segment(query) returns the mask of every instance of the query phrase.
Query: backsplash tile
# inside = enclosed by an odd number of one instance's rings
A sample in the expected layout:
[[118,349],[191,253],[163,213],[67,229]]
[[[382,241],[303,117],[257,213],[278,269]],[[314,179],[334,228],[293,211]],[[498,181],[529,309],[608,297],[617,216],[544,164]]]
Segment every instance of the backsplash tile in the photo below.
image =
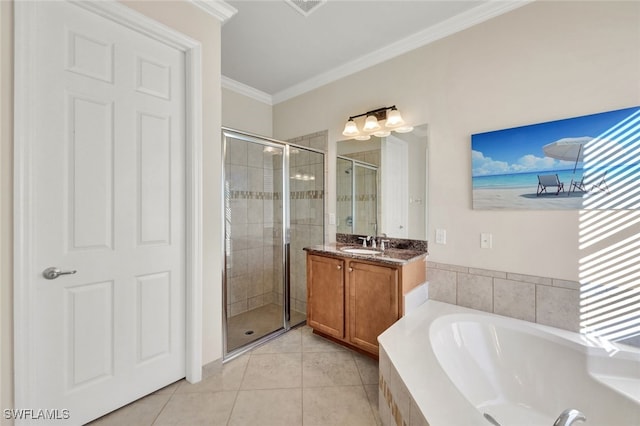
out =
[[472,268],[468,268],[468,270],[469,274],[485,276],[497,278],[507,278],[507,273],[505,272],[489,270],[484,269]]
[[557,279],[553,279],[551,284],[555,287],[560,287],[569,289],[578,290],[580,286],[578,282],[574,281],[570,281]]
[[429,297],[433,299],[452,304],[456,304],[457,300],[457,277],[456,272],[433,267],[428,261],[427,272],[429,283]]
[[429,262],[429,266],[433,268],[451,271],[454,272],[469,273],[470,269],[470,268],[457,265],[445,264],[443,263]]
[[575,281],[467,267],[428,261],[427,270],[427,278],[429,282],[429,297],[432,299],[506,316],[556,327],[579,333],[579,283]]
[[465,273],[457,273],[457,305],[489,312],[493,312],[493,278],[485,276]]
[[497,278],[493,281],[494,297],[494,301],[493,312],[497,314],[533,322],[537,319],[535,310],[536,304],[536,285],[531,283]]
[[536,292],[536,322],[560,328],[565,328],[576,332],[579,328],[579,291],[557,287],[539,286]]
[[527,275],[512,273],[507,273],[507,278],[511,280],[527,282],[535,284],[545,285],[549,286],[552,285],[552,279],[550,278],[535,276]]

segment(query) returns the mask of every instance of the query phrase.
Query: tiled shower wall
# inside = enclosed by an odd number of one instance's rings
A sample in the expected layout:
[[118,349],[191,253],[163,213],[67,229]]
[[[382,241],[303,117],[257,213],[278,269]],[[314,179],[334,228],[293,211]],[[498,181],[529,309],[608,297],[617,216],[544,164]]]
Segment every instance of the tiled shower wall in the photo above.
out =
[[224,217],[230,224],[228,228],[231,235],[231,256],[227,257],[227,276],[228,282],[227,305],[227,315],[232,316],[271,303],[275,284],[280,282],[275,279],[281,275],[282,267],[276,261],[276,249],[280,249],[282,228],[280,218],[274,210],[274,203],[279,204],[281,195],[274,191],[278,172],[273,167],[281,161],[281,156],[265,150],[263,145],[242,142],[229,144],[225,166],[227,179],[226,198],[229,204]]
[[577,332],[579,331],[579,282],[569,281],[537,276],[525,275],[499,271],[473,268],[433,262],[428,262],[427,273],[429,284],[429,298],[436,300],[484,311]]
[[[303,247],[324,243],[324,178],[325,174],[324,161],[324,155],[302,150],[296,150],[293,146],[290,158],[291,177],[290,182],[291,204],[290,220],[291,224],[290,255],[291,305],[292,310],[306,314],[306,259]],[[328,139],[328,131],[322,131],[308,135],[289,140],[290,143],[318,150],[325,152]],[[282,300],[281,293],[273,293],[279,304]],[[314,179],[305,179],[305,175]]]

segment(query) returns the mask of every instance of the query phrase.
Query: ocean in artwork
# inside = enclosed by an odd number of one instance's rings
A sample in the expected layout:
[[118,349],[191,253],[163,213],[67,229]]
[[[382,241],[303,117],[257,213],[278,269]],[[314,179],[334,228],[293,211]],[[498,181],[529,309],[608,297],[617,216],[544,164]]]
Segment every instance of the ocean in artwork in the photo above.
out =
[[539,171],[520,173],[501,174],[493,175],[473,176],[472,181],[473,189],[492,188],[518,188],[537,187],[538,181],[538,175],[549,174],[558,174],[559,180],[567,186],[573,181],[580,181],[583,173],[583,168],[577,168],[574,173],[573,169],[546,171]]

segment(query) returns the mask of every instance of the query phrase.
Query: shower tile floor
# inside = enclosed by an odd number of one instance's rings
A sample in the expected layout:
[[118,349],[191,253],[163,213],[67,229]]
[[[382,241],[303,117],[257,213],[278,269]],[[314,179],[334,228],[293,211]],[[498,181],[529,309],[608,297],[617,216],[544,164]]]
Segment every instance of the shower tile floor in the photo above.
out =
[[[227,328],[227,339],[228,351],[231,351],[260,338],[282,327],[283,323],[283,309],[281,305],[269,304],[234,316],[228,319]],[[307,315],[291,310],[291,324],[295,325],[304,322]],[[244,334],[249,331],[254,331],[250,334]]]
[[323,425],[379,425],[378,406],[378,365],[376,361],[313,334],[311,328],[303,325],[225,364],[215,363],[204,369],[202,382],[193,385],[181,380],[97,420],[92,425],[256,425],[264,426]]

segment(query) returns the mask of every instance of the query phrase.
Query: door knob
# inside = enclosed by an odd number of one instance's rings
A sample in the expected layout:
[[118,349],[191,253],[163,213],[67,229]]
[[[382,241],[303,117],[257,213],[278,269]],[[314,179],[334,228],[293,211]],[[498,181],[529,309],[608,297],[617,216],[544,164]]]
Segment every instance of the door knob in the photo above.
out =
[[74,270],[66,271],[61,271],[59,268],[55,267],[49,267],[44,270],[42,274],[46,279],[52,280],[57,278],[61,275],[69,275],[74,274],[78,271]]

